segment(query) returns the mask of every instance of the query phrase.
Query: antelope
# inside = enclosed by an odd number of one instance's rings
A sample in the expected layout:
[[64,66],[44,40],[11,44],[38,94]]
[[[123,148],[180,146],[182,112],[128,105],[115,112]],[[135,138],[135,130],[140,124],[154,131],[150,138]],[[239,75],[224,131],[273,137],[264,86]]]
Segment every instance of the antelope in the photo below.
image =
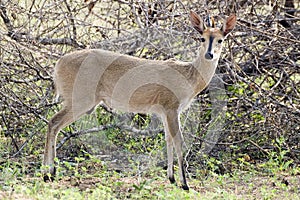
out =
[[179,61],[173,58],[166,60],[151,60],[139,58],[99,49],[89,49],[76,51],[62,57],[57,63],[54,72],[54,79],[56,91],[63,99],[63,108],[51,118],[48,123],[48,129],[45,147],[43,165],[48,167],[44,173],[44,181],[53,181],[55,174],[55,168],[54,159],[56,156],[56,139],[58,134],[61,129],[78,119],[82,115],[88,113],[96,106],[102,103],[109,107],[126,112],[143,113],[153,113],[159,116],[162,120],[164,128],[167,151],[167,175],[171,183],[175,183],[173,162],[174,158],[173,152],[174,148],[177,155],[181,185],[184,190],[190,190],[187,182],[184,168],[182,147],[183,143],[183,137],[180,128],[179,114],[190,105],[194,97],[208,85],[215,72],[221,52],[223,41],[235,26],[237,18],[234,14],[230,15],[224,22],[222,28],[216,28],[213,19],[208,18],[208,25],[194,12],[190,10],[190,20],[193,27],[200,35],[200,45],[197,58],[191,62],[187,62]]

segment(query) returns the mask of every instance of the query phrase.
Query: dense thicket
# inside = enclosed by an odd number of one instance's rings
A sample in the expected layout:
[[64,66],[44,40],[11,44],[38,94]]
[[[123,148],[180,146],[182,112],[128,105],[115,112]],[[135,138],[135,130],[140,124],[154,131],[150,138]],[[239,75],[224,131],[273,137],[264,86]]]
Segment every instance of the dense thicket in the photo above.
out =
[[[260,161],[268,157],[270,152],[286,150],[286,157],[299,164],[300,142],[300,83],[300,36],[299,1],[276,1],[247,0],[239,1],[232,0],[200,1],[137,1],[117,0],[113,1],[101,0],[61,0],[55,1],[41,0],[0,1],[0,113],[1,149],[0,157],[5,158],[22,154],[42,154],[47,120],[59,109],[59,104],[54,100],[54,89],[52,79],[53,68],[58,58],[68,52],[85,48],[101,48],[150,59],[166,59],[174,57],[183,60],[190,60],[195,57],[199,45],[198,36],[189,23],[188,13],[191,9],[203,16],[209,14],[215,17],[220,26],[223,19],[231,13],[236,13],[238,17],[237,27],[227,39],[219,65],[217,74],[208,88],[198,95],[193,105],[182,115],[183,131],[185,135],[187,158],[190,164],[188,170],[193,171],[198,164],[203,152],[229,161],[245,153],[254,161]],[[85,118],[64,130],[59,147],[63,147],[67,141],[71,145],[70,138],[102,130],[116,130],[122,134],[112,133],[119,141],[120,147],[130,139],[149,141],[149,145],[153,147],[153,139],[162,129],[156,118],[142,115],[124,115],[101,107],[90,117]],[[66,154],[70,148],[59,151],[61,155]],[[146,141],[144,150],[148,148]]]

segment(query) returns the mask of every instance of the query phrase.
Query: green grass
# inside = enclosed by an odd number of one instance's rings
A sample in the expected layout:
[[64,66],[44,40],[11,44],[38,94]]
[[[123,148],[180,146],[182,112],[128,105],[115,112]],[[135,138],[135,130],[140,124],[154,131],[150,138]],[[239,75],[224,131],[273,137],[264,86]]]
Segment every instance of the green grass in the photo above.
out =
[[299,199],[300,189],[300,170],[298,166],[291,169],[277,170],[271,170],[273,173],[265,173],[261,171],[244,171],[238,170],[234,171],[230,174],[220,175],[211,172],[206,177],[199,174],[200,179],[188,179],[190,190],[189,192],[181,190],[178,186],[170,184],[166,177],[166,171],[159,167],[145,170],[143,173],[137,168],[132,167],[132,171],[118,173],[108,169],[103,162],[93,158],[88,160],[81,159],[67,169],[66,164],[60,163],[58,179],[51,183],[44,183],[40,172],[38,166],[33,174],[28,174],[28,168],[35,168],[29,164],[20,165],[20,160],[8,161],[0,166],[0,199],[101,199],[282,199]]

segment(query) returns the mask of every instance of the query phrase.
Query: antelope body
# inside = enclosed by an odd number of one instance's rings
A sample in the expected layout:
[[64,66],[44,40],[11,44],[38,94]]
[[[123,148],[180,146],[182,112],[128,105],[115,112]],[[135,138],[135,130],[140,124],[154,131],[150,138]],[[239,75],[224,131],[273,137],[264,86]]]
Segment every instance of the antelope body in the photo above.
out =
[[57,113],[53,117],[49,122],[44,157],[43,165],[48,166],[49,173],[45,174],[44,180],[52,180],[55,174],[54,159],[56,155],[56,138],[59,131],[64,127],[73,122],[81,116],[88,112],[100,103],[103,103],[112,108],[128,112],[145,113],[154,113],[161,117],[164,127],[167,146],[168,166],[167,174],[171,183],[175,182],[174,176],[173,157],[173,147],[177,155],[179,168],[179,176],[183,189],[189,190],[186,180],[183,162],[182,143],[182,137],[179,120],[180,113],[190,104],[195,96],[207,86],[213,76],[218,63],[222,47],[222,41],[230,31],[234,28],[236,21],[236,15],[229,16],[221,29],[215,28],[214,23],[210,21],[210,27],[206,27],[202,19],[195,13],[190,11],[190,19],[193,26],[201,35],[201,44],[197,58],[192,62],[184,62],[173,59],[164,61],[143,59],[139,58],[103,50],[98,50],[94,49],[77,51],[62,57],[58,62],[55,68],[54,77],[57,93],[63,97],[63,108]]

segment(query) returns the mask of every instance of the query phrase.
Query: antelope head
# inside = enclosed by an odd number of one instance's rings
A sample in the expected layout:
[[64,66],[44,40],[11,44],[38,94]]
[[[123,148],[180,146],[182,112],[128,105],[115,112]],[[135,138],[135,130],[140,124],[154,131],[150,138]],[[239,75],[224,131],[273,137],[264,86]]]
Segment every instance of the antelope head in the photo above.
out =
[[190,19],[193,26],[200,34],[201,36],[200,40],[202,44],[201,43],[200,53],[201,59],[203,59],[207,61],[211,61],[218,60],[220,56],[222,48],[223,42],[223,41],[228,34],[232,31],[235,26],[237,17],[233,14],[228,17],[221,28],[216,28],[215,23],[213,18],[208,16],[206,22],[208,24],[205,24],[201,17],[196,14],[195,12],[191,11],[190,14]]

